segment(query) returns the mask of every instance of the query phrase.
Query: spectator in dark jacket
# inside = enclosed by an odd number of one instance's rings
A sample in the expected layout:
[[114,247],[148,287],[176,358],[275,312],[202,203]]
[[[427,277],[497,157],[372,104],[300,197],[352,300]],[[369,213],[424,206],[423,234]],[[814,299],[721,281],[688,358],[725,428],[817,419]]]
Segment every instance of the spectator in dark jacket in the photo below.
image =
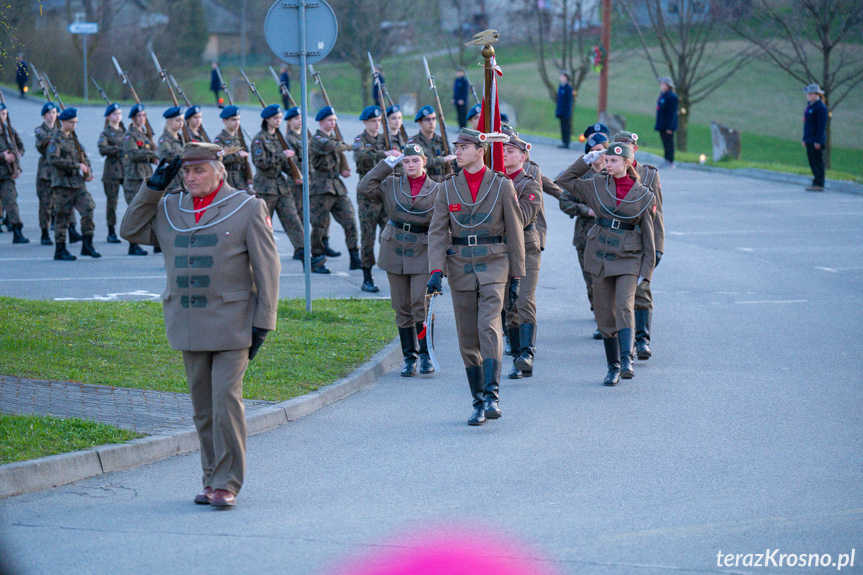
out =
[[[280,78],[280,82],[284,83],[288,91],[290,92],[290,77],[287,65],[282,65],[281,70]],[[289,97],[283,94],[282,97],[285,111],[293,107]]]
[[660,83],[661,93],[658,99],[657,104],[656,121],[654,129],[659,132],[664,147],[665,167],[673,167],[674,163],[674,133],[678,127],[678,98],[674,91],[675,86],[673,80],[668,77],[662,77],[658,79]]
[[17,57],[16,68],[16,82],[19,88],[20,96],[23,99],[27,90],[27,86],[29,79],[29,72],[28,65],[24,59],[23,53],[19,53]]
[[826,132],[828,116],[828,110],[822,99],[824,93],[818,84],[811,84],[803,88],[809,102],[804,114],[804,129],[802,142],[807,151],[808,160],[814,176],[812,185],[806,188],[807,191],[824,191],[825,175],[824,153],[826,146]]
[[453,103],[456,108],[457,112],[458,123],[460,128],[466,127],[467,123],[467,117],[469,93],[469,85],[464,68],[459,66],[456,71],[456,77],[453,88]]
[[561,148],[569,148],[571,137],[571,130],[573,107],[573,89],[570,83],[571,79],[569,74],[565,71],[561,71],[560,76],[560,84],[558,90],[556,102],[556,117],[560,120],[562,141]]
[[213,62],[212,65],[210,90],[214,92],[216,103],[219,108],[224,108],[224,103],[220,96],[220,92],[222,88],[219,78],[218,68],[219,66],[218,62]]

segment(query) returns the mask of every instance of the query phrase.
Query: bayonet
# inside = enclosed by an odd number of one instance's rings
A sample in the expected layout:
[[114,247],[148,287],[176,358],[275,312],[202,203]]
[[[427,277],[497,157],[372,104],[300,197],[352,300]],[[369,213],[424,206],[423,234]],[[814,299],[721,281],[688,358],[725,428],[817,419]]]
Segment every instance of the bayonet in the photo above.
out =
[[[129,90],[137,105],[143,105],[131,81],[121,67],[116,58],[112,56],[112,60],[118,74],[121,78],[123,84],[128,86]],[[145,133],[152,142],[154,134],[148,118],[145,118]]]
[[108,105],[111,105],[112,103],[103,89],[98,83],[93,76],[91,79],[93,83],[97,89],[101,97],[105,100]]
[[[314,67],[310,64],[308,67],[315,79],[316,84],[320,87],[321,92],[327,106],[333,109],[335,114],[335,109],[332,105],[319,73],[315,71]],[[344,153],[340,151],[340,172],[350,171],[350,168],[347,159]],[[337,119],[334,127],[334,131],[337,141],[344,142]]]
[[43,79],[38,71],[35,67],[35,65],[31,63],[31,67],[33,71],[41,91],[48,101],[48,102],[52,102],[52,98],[43,80]]
[[[442,140],[444,155],[448,156],[451,154],[446,129],[445,120],[434,77],[431,73],[427,60],[423,56],[423,61],[430,88],[433,92],[438,116],[438,121],[440,128],[440,133]],[[445,162],[445,171],[447,174],[452,173],[452,162]]]
[[[382,115],[382,127],[385,143],[386,150],[392,150],[393,148],[389,132],[389,126],[386,111],[384,108]],[[369,51],[367,54],[373,77],[373,81],[377,87],[381,98],[383,98],[382,84],[380,83],[380,79],[375,70],[373,59]]]
[[115,67],[117,71],[119,76],[121,77],[123,84],[127,84],[127,78],[125,73],[120,66],[116,58],[112,56],[112,60]]
[[[393,100],[390,96],[385,84],[381,82],[380,87],[381,94],[388,104],[388,107],[393,107],[395,104]],[[380,80],[380,76],[376,70],[370,52],[368,54],[373,73],[377,80]],[[399,133],[406,142],[408,138],[404,124],[401,124]],[[384,110],[384,115],[386,118],[386,113]],[[387,128],[388,130],[388,123]]]
[[229,105],[234,105],[233,99],[231,94],[228,89],[228,87],[223,78],[220,69],[217,67],[215,68],[220,85],[222,89],[225,93],[228,99]]

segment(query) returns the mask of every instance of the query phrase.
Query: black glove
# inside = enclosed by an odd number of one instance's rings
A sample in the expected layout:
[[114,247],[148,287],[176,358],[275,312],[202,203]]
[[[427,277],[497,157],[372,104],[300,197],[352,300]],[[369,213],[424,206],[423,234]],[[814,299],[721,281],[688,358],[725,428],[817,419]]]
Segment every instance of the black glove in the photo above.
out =
[[251,361],[256,355],[263,344],[269,330],[253,327],[252,330],[252,341],[251,346],[249,350],[249,360]]
[[442,294],[442,279],[443,275],[441,271],[436,271],[431,274],[429,281],[428,279],[427,288],[427,294],[431,295],[438,294]]
[[658,266],[661,260],[663,253],[664,252],[656,251],[655,254],[655,267]]
[[182,164],[182,158],[177,154],[169,164],[166,158],[162,159],[154,172],[147,180],[147,187],[153,190],[163,191],[167,189],[171,182],[180,171]]
[[519,292],[520,278],[511,278],[509,288],[509,298],[508,309],[512,309],[512,308],[516,303],[519,297]]

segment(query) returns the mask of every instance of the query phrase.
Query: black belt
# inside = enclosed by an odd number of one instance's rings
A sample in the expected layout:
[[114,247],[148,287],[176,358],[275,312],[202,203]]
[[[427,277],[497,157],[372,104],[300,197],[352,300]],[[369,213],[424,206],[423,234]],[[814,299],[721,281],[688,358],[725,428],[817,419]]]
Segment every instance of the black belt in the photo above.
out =
[[417,234],[427,234],[429,230],[429,227],[390,219],[388,223],[391,227],[392,226],[397,229],[401,230],[405,232]]
[[494,244],[503,243],[503,239],[502,236],[482,236],[470,235],[466,237],[452,237],[451,241],[453,245],[462,245],[473,246],[483,244]]
[[536,230],[536,223],[534,222],[524,227],[523,231],[531,231]]
[[627,230],[627,231],[636,229],[636,226],[631,224],[622,222],[616,219],[611,219],[596,218],[596,224],[613,229]]

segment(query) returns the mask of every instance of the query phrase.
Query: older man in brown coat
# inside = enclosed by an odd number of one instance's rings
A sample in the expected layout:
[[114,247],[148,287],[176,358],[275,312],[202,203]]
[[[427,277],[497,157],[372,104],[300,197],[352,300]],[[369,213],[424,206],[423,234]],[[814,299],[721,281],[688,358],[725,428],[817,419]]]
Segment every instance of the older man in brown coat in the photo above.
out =
[[[200,440],[204,490],[193,501],[219,508],[232,508],[244,480],[246,431],[242,391],[243,377],[248,364],[262,344],[267,333],[276,327],[280,264],[265,202],[247,192],[235,190],[225,183],[226,171],[220,160],[225,151],[216,144],[191,143],[168,165],[166,158],[142,186],[125,213],[120,234],[131,243],[162,245],[167,275],[167,288],[163,295],[166,330],[171,347],[182,352],[194,410],[194,420]],[[162,196],[182,166],[186,189]]]

